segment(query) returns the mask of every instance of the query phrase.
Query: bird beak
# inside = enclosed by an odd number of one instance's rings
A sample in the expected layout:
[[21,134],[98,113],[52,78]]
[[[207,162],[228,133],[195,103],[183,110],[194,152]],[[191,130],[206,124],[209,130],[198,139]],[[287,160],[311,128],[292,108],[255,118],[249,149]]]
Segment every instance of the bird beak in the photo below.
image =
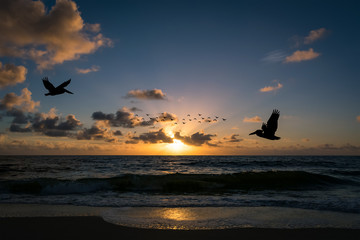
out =
[[249,134],[249,135],[253,135],[257,132],[255,130],[255,132]]

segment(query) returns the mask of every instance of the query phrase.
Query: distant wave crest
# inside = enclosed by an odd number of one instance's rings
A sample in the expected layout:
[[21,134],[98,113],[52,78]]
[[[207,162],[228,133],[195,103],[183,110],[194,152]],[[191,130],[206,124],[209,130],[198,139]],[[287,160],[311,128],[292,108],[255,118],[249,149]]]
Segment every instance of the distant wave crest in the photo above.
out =
[[231,174],[185,174],[151,175],[142,175],[130,174],[109,178],[85,178],[74,180],[62,180],[51,178],[43,178],[23,180],[9,180],[0,182],[0,192],[4,193],[27,194],[50,195],[75,194],[87,193],[103,191],[128,192],[143,192],[157,194],[179,194],[183,193],[204,194],[213,194],[244,191],[252,191],[275,190],[279,191],[296,190],[298,191],[315,189],[321,187],[329,188],[343,184],[349,184],[349,181],[331,176],[301,171],[266,171],[262,172],[242,172]]

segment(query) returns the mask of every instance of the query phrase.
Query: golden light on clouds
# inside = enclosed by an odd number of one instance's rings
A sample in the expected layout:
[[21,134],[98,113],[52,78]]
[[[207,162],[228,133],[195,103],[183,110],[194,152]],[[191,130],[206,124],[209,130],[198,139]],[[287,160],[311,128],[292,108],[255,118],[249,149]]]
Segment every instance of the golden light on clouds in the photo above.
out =
[[305,50],[303,51],[299,50],[295,51],[292,55],[286,57],[285,61],[284,61],[285,63],[294,62],[298,62],[310,60],[314,59],[320,56],[320,53],[315,52],[313,49],[314,48],[309,48],[309,50]]
[[275,86],[267,86],[265,87],[260,89],[259,91],[262,92],[268,92],[275,91],[283,87],[284,86],[280,83],[276,83],[278,84]]
[[181,140],[175,139],[175,136],[171,128],[171,127],[165,129],[166,134],[172,138],[173,139],[173,143],[167,143],[166,146],[168,154],[184,154],[185,151],[189,150],[190,147],[184,144]]
[[174,138],[174,142],[170,144],[169,143],[169,148],[173,151],[178,153],[182,151],[187,146],[179,140],[175,139]]

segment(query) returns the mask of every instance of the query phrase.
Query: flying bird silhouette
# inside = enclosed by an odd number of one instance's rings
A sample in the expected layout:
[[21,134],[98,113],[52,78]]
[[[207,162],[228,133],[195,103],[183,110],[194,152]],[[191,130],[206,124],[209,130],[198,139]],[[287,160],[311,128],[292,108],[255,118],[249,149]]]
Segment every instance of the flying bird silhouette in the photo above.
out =
[[49,92],[50,93],[46,93],[45,96],[51,95],[52,96],[62,94],[66,92],[70,94],[74,94],[73,93],[65,89],[66,86],[70,84],[71,80],[71,79],[68,80],[64,82],[55,88],[52,83],[50,83],[47,77],[44,77],[42,80],[45,87]]
[[281,138],[274,135],[277,130],[278,126],[278,121],[280,113],[279,110],[275,109],[274,109],[270,117],[267,122],[267,124],[263,123],[262,126],[262,130],[256,130],[255,132],[248,134],[251,135],[256,134],[257,136],[271,140],[278,140]]

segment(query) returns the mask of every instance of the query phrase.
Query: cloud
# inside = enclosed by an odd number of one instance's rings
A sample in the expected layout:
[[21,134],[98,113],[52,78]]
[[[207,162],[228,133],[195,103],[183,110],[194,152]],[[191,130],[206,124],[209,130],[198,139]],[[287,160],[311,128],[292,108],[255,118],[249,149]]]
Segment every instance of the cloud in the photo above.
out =
[[161,91],[163,90],[159,89],[155,89],[151,90],[133,90],[129,91],[125,97],[126,98],[134,98],[148,100],[166,100],[166,94]]
[[103,121],[98,121],[90,128],[83,128],[83,125],[72,113],[63,118],[56,113],[56,109],[52,108],[48,113],[41,113],[37,112],[32,114],[25,115],[22,111],[15,109],[7,112],[7,116],[12,116],[14,118],[8,130],[11,132],[19,132],[24,133],[29,132],[33,132],[51,137],[62,137],[75,138],[78,140],[104,140],[108,142],[117,142],[118,140],[116,136],[122,136],[122,132],[119,130],[111,130],[108,123]]
[[16,66],[13,64],[7,64],[3,65],[1,61],[0,63],[0,89],[11,85],[16,85],[16,84],[24,82],[26,78],[27,70],[24,66]]
[[76,60],[82,55],[95,52],[99,47],[111,45],[111,41],[100,33],[96,33],[100,30],[100,25],[96,24],[85,24],[75,2],[70,0],[57,0],[55,5],[48,12],[45,6],[41,1],[17,0],[2,0],[0,4],[0,56],[16,57],[24,59],[33,59],[38,65],[38,69],[47,69],[56,64],[60,64],[65,61]]
[[82,123],[77,119],[76,119],[74,115],[70,114],[66,116],[65,120],[61,119],[58,115],[55,114],[55,110],[52,108],[48,114],[40,113],[36,113],[34,117],[31,121],[31,126],[32,130],[36,132],[41,133],[47,136],[54,137],[69,136],[73,133],[70,132],[81,127]]
[[93,120],[106,122],[109,126],[116,127],[132,128],[136,127],[140,127],[153,126],[155,123],[160,122],[158,123],[177,121],[178,117],[174,114],[165,112],[160,114],[156,117],[152,117],[148,120],[143,120],[145,119],[136,115],[127,108],[123,107],[124,108],[120,109],[114,114],[113,113],[107,114],[100,111],[94,112],[92,115]]
[[225,139],[228,143],[229,142],[235,143],[243,141],[243,139],[236,138],[240,136],[239,134],[233,134],[229,137],[224,137],[224,141]]
[[10,132],[31,132],[32,130],[28,125],[24,127],[21,127],[21,125],[14,123],[12,123],[9,129]]
[[36,154],[56,154],[63,153],[76,155],[81,154],[100,154],[98,153],[107,154],[115,149],[113,144],[92,144],[92,143],[61,141],[49,141],[35,140],[37,141],[29,140],[21,140],[13,139],[6,135],[0,135],[0,149],[1,153],[8,154],[25,154],[29,153]]
[[106,114],[100,111],[94,112],[92,115],[93,120],[101,121],[105,121],[109,126],[116,127],[133,128],[137,126],[149,126],[153,125],[156,121],[155,119],[151,119],[148,121],[143,120],[141,117],[135,116],[133,112],[131,112],[128,108],[124,107],[123,108],[118,110],[115,114],[109,113],[111,114]]
[[184,144],[196,146],[200,146],[204,144],[206,144],[210,146],[217,146],[208,142],[212,140],[212,136],[213,137],[217,135],[208,134],[205,134],[201,132],[197,132],[193,134],[190,136],[181,136],[179,131],[174,134],[174,138],[182,141]]
[[21,110],[14,108],[13,109],[6,111],[6,116],[11,117],[13,117],[12,123],[19,124],[26,124],[31,119],[31,115],[27,113],[26,113]]
[[276,83],[278,84],[275,86],[267,86],[263,88],[262,88],[258,91],[262,92],[266,92],[275,91],[283,87],[284,86],[280,83]]
[[323,150],[341,151],[360,151],[360,146],[356,146],[348,143],[343,145],[337,146],[333,144],[327,144],[323,144],[316,147]]
[[32,93],[26,88],[25,88],[21,90],[21,95],[19,96],[12,92],[5,95],[3,99],[0,100],[0,110],[4,110],[5,109],[9,111],[16,109],[20,110],[24,112],[34,112],[40,104],[39,100],[38,102],[33,101],[31,97]]
[[121,131],[117,130],[118,131],[113,131],[109,128],[99,122],[97,122],[90,128],[84,128],[77,132],[76,137],[79,140],[104,140],[107,142],[117,142],[118,140],[115,136],[120,136],[122,135]]
[[100,24],[90,24],[86,23],[85,26],[85,30],[87,30],[95,33],[100,32],[101,28]]
[[171,113],[163,112],[165,113],[162,113],[157,117],[158,121],[167,122],[177,121],[178,119],[176,115]]
[[284,61],[285,63],[294,62],[298,62],[311,60],[316,58],[321,55],[319,54],[321,53],[314,52],[313,48],[309,48],[309,50],[305,51],[307,50],[302,51],[300,50],[296,51],[291,55],[286,57],[285,61]]
[[325,37],[328,32],[329,31],[324,28],[319,28],[321,29],[312,30],[310,31],[309,35],[304,38],[304,44],[310,44],[317,40],[321,39],[321,38]]
[[262,58],[262,61],[269,62],[280,62],[284,61],[284,60],[286,57],[286,53],[284,51],[280,50],[274,50],[276,51],[272,51],[266,54],[264,58]]
[[[73,131],[80,128],[82,124],[75,116],[71,114],[67,115],[65,119],[62,118],[56,114],[56,109],[52,108],[48,113],[41,113],[37,112],[32,114],[25,115],[21,110],[16,109],[12,109],[7,112],[7,116],[15,117],[14,118],[11,125],[9,129],[10,132],[36,132],[48,136],[52,137],[71,136]],[[26,124],[26,126],[23,125]]]
[[360,115],[356,117],[356,119],[359,123],[360,122]]
[[262,122],[262,121],[261,117],[257,116],[255,116],[250,118],[246,117],[242,120],[244,121],[242,122]]
[[165,129],[161,129],[157,131],[153,131],[146,133],[140,134],[140,136],[132,136],[130,135],[128,136],[130,140],[126,141],[127,144],[136,144],[140,141],[144,142],[145,143],[149,143],[153,144],[160,143],[173,143],[173,138],[172,138],[169,136],[167,136],[164,130]]
[[113,131],[113,135],[118,136],[122,136],[123,135],[121,131],[119,130],[115,130],[117,131]]
[[132,107],[131,109],[130,107],[130,111],[135,112],[140,112],[143,110],[141,109],[136,107]]
[[92,72],[96,72],[100,70],[100,67],[98,66],[93,65],[91,68],[83,69],[76,68],[77,73],[84,74],[86,74]]

